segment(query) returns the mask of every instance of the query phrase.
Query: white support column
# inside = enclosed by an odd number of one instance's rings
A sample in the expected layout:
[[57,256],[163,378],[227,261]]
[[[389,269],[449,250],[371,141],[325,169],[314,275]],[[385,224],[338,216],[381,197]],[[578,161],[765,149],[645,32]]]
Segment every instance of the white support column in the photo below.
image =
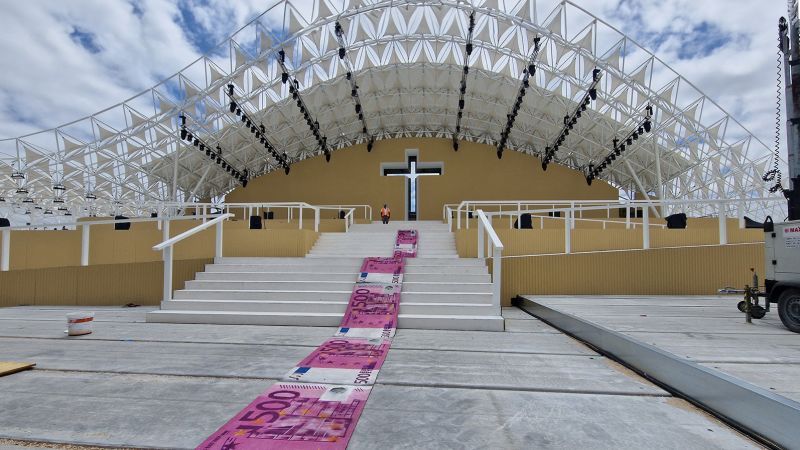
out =
[[[156,221],[157,225],[157,228],[160,232],[162,228],[162,226],[161,219]],[[161,217],[162,215],[162,213],[160,209],[156,212],[156,217],[157,219]]]
[[223,226],[224,220],[222,220],[216,224],[215,252],[215,258],[223,258]]
[[82,225],[82,231],[81,254],[81,266],[89,266],[89,254],[90,232],[90,226],[87,222]]
[[[168,220],[163,220],[162,231],[162,242],[166,241],[170,239],[170,221]],[[162,252],[162,258],[166,257],[166,252]],[[165,259],[163,260],[166,261]]]
[[2,230],[2,242],[0,246],[0,271],[10,271],[10,248],[11,230],[7,230]]
[[172,283],[173,261],[173,246],[169,246],[163,249],[164,269],[163,292],[163,301],[166,302],[170,301],[172,298]]
[[204,204],[202,208],[202,214],[203,216],[202,223],[206,223],[207,219],[208,212],[208,208],[207,205]]
[[727,225],[726,208],[724,203],[718,203],[719,228],[719,241],[720,245],[725,245],[728,243],[727,232]]
[[485,232],[483,224],[481,220],[478,220],[478,244],[477,246],[478,258],[481,259],[485,257],[484,252],[485,247],[484,240],[484,234]]
[[626,213],[626,222],[625,220],[626,229],[630,229],[631,223],[631,216],[630,218],[631,211],[630,204],[626,203],[625,205]]
[[521,204],[519,203],[517,203],[517,229],[520,229],[521,225]]
[[319,231],[320,217],[320,209],[315,207],[314,212],[314,231],[317,232]]
[[493,246],[493,266],[492,279],[493,307],[497,315],[501,316],[501,305],[502,267],[502,249]]
[[643,249],[650,249],[650,237],[649,214],[649,207],[642,207],[643,215]]
[[461,228],[461,209],[460,204],[459,206],[456,210],[456,227],[459,231]]
[[571,221],[572,210],[566,210],[565,213],[565,253],[570,255],[571,251],[571,232],[572,228]]
[[737,204],[737,207],[738,225],[740,229],[744,229],[746,227],[745,216],[744,211],[745,213],[745,207],[742,201]]
[[301,204],[299,207],[299,229],[302,230],[303,226],[303,207]]

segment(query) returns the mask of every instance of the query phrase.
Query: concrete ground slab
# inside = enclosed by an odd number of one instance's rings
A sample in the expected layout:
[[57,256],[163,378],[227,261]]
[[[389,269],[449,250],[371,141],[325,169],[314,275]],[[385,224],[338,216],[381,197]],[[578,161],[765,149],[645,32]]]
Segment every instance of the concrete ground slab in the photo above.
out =
[[[753,442],[534,318],[506,309],[510,332],[467,332],[399,329],[392,347],[349,448],[616,448],[752,448]],[[36,442],[143,448],[194,448],[332,333],[333,328],[142,324],[144,309],[97,308],[93,334],[72,339],[63,335],[65,308],[0,308],[0,359],[23,359],[38,363],[35,370],[0,378],[0,439],[19,439]]]

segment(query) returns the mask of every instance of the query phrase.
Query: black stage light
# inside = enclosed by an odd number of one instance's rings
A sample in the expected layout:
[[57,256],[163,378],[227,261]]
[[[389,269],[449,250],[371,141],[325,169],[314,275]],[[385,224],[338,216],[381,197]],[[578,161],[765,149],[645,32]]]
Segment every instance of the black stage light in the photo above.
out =
[[356,89],[352,89],[351,91],[351,95],[352,97],[356,97],[357,95],[357,91]]
[[528,67],[528,72],[530,75],[531,76],[535,75],[536,68],[535,65],[531,64]]
[[356,113],[360,113],[362,108],[360,104],[356,103],[355,108]]
[[646,120],[643,125],[644,130],[649,133],[650,132],[652,128],[652,124],[650,120]]
[[469,74],[469,68],[466,64],[463,69],[464,74],[467,75]]
[[633,145],[632,144],[632,140],[630,137],[626,140],[626,144],[629,146]]
[[593,88],[589,90],[589,92],[591,100],[596,100],[597,98],[597,92],[596,88]]
[[301,111],[304,111],[304,109],[302,105],[302,101],[298,98],[296,104],[297,102],[297,106],[301,108]]
[[351,72],[347,72],[346,74],[346,78],[349,82],[352,78],[352,74]]
[[188,133],[186,129],[184,128],[182,128],[180,132],[180,136],[181,140],[185,140],[187,136]]
[[498,159],[502,159],[503,151],[498,149],[497,154]]
[[453,142],[453,147],[454,151],[458,152],[457,151],[459,150],[459,143],[457,142]]
[[241,183],[243,188],[246,188],[248,183],[248,180],[246,178],[242,178]]
[[[186,140],[190,143],[192,142],[193,138],[193,136],[191,132],[187,132],[187,136]],[[13,179],[13,176],[12,177]]]
[[237,107],[235,111],[235,115],[240,116],[238,115],[242,115],[242,111],[241,109]]
[[371,152],[373,148],[373,142],[371,141],[367,143],[367,148],[368,152]]
[[286,165],[288,166],[285,166],[284,171],[286,175],[289,175],[290,171],[290,166]]
[[281,62],[285,62],[285,52],[282,48],[278,53],[279,54],[279,58]]
[[637,131],[634,131],[632,135],[632,139],[634,140],[638,139],[639,136]]
[[181,127],[185,127],[186,125],[186,118],[182,113],[179,117],[181,123]]
[[596,69],[593,70],[593,81],[598,81],[601,73],[601,70],[596,68]]
[[588,185],[591,186],[592,182],[592,178],[591,176],[587,176],[586,179]]
[[216,146],[217,154],[222,155],[222,148],[218,145]]
[[328,152],[325,152],[325,156],[326,162],[330,162],[331,156],[332,155]]
[[640,126],[638,129],[638,134],[640,135],[644,135],[645,131],[643,126]]
[[467,55],[471,55],[473,50],[473,44],[471,43],[467,43],[466,46],[466,51]]
[[[529,79],[524,79],[523,82],[524,87],[527,88],[531,85],[530,84]],[[524,94],[524,89],[523,91],[523,96]]]
[[242,114],[241,118],[241,122],[244,123],[248,120],[246,115],[244,114]]
[[283,72],[281,76],[281,80],[283,84],[286,84],[288,80],[289,77],[287,73],[285,72]]
[[193,145],[197,147],[200,143],[199,139],[195,137],[193,143]]
[[199,152],[200,150],[201,152],[205,150],[205,145],[201,143],[198,148],[199,148]]
[[548,166],[547,162],[542,162],[541,166],[542,166],[543,171],[546,171]]
[[344,47],[340,47],[338,51],[338,55],[340,59],[342,59],[344,58],[346,54],[346,50]]
[[236,107],[237,107],[236,103],[232,101],[230,104],[229,109],[231,113],[234,113],[236,111]]
[[363,126],[362,131],[364,134],[367,134],[367,129],[368,128],[364,127]]
[[460,99],[458,104],[460,109],[463,109],[465,105],[465,101],[462,99]]
[[229,96],[233,96],[234,92],[234,85],[231,83],[230,82],[227,86],[228,90],[228,94]]

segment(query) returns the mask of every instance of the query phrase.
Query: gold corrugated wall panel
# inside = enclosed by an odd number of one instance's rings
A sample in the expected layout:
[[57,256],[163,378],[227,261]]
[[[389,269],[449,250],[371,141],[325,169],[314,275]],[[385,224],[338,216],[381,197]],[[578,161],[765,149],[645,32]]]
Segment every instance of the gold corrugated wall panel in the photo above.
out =
[[502,302],[507,306],[513,296],[526,294],[539,295],[714,295],[717,289],[728,286],[742,287],[751,280],[750,268],[755,268],[763,277],[764,263],[764,247],[761,243],[720,246],[675,248],[563,255],[550,255],[514,258],[504,258],[502,265]]
[[[163,274],[163,262],[153,262],[50,268],[31,269],[5,272],[0,272],[0,307],[24,305],[101,306],[113,306],[134,303],[144,305],[158,305],[162,298]],[[203,270],[206,264],[211,263],[211,258],[173,261],[173,289],[182,289],[186,281],[194,278],[196,273]]]
[[[161,252],[152,251],[152,247],[163,240],[163,233],[153,224],[134,224],[129,231],[114,230],[112,225],[97,225],[90,228],[89,265],[103,265],[162,261]],[[11,233],[11,271],[54,267],[67,267],[80,265],[81,241],[81,230],[73,231],[15,231]],[[250,230],[236,222],[226,222],[224,229],[223,248],[225,256],[305,256],[318,237],[318,233],[311,230],[286,229]],[[213,227],[186,239],[175,246],[174,260],[206,258],[211,258],[214,254],[215,231]],[[198,225],[197,221],[175,221],[170,228],[170,235],[174,236]],[[332,228],[340,224],[343,232],[343,220],[332,220],[327,223]]]

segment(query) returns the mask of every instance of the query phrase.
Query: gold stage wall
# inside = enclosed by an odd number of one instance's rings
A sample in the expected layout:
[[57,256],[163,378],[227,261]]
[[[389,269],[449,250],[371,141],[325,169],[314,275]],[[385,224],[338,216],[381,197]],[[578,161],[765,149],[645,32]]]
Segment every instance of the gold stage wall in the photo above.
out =
[[[551,165],[547,172],[542,171],[539,158],[512,151],[505,151],[502,161],[497,159],[495,148],[487,145],[462,142],[459,152],[452,151],[451,141],[446,139],[432,139],[410,138],[378,141],[368,154],[365,144],[335,151],[329,163],[322,157],[311,158],[293,165],[289,176],[279,171],[251,180],[246,188],[238,188],[226,196],[226,202],[237,203],[280,201],[300,201],[312,204],[370,204],[376,221],[382,204],[388,203],[396,220],[405,218],[404,177],[381,176],[381,163],[405,161],[407,149],[417,149],[419,163],[443,162],[443,175],[419,177],[418,220],[442,220],[442,204],[458,203],[464,200],[491,200],[618,199],[618,191],[605,183],[595,182],[590,188],[581,173],[559,165]],[[286,213],[276,209],[276,218]],[[327,216],[334,217],[335,211],[326,211]]]

